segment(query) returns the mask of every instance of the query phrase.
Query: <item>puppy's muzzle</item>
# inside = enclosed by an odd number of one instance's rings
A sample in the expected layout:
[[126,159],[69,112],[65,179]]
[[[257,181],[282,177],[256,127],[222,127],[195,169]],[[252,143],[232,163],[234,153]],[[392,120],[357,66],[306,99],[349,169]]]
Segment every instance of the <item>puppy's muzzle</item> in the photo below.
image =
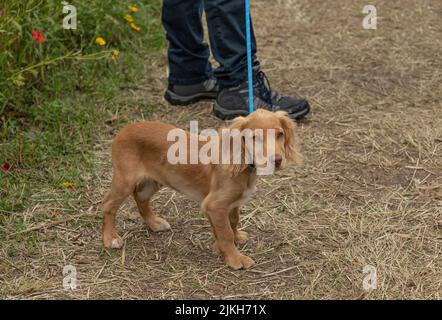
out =
[[281,155],[276,154],[271,156],[270,155],[269,162],[277,169],[279,169],[281,167],[282,161],[283,159]]

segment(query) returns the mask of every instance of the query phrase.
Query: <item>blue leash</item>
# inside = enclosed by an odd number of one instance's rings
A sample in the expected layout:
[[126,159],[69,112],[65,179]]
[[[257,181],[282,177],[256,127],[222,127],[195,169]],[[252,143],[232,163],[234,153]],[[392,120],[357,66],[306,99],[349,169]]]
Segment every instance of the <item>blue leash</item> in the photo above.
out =
[[248,69],[249,101],[249,113],[252,113],[254,111],[253,90],[253,84],[252,61],[251,38],[250,14],[250,0],[245,0],[245,12],[246,28],[247,50],[247,59]]

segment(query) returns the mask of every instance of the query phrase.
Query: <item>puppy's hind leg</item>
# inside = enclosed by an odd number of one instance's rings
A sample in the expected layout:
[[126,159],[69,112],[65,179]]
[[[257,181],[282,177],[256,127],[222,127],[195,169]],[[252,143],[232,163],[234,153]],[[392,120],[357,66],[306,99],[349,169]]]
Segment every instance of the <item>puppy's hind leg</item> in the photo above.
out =
[[140,214],[144,220],[149,229],[155,232],[158,232],[170,230],[171,228],[168,222],[164,219],[158,216],[152,212],[150,205],[150,200],[152,197],[160,188],[159,184],[151,178],[145,178],[137,184],[135,191],[133,193],[134,198],[137,204]]
[[102,230],[103,242],[105,247],[114,248],[119,248],[123,246],[123,241],[116,231],[115,226],[116,214],[119,208],[123,202],[131,193],[135,187],[134,182],[129,179],[125,179],[117,174],[113,176],[111,190],[108,192],[103,201],[104,215],[103,219]]

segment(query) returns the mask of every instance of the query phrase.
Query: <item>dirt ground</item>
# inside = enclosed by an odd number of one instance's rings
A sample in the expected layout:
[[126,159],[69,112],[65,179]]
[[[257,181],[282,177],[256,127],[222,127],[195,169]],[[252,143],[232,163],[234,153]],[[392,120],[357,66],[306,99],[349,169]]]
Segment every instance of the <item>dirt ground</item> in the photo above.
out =
[[[303,142],[304,165],[259,180],[257,193],[244,208],[240,226],[249,232],[251,240],[240,248],[258,263],[252,270],[230,271],[210,249],[213,241],[209,224],[200,212],[197,204],[170,190],[163,189],[154,200],[154,209],[172,225],[173,232],[153,234],[144,227],[133,200],[126,203],[118,215],[118,229],[126,241],[123,250],[103,250],[100,236],[101,202],[111,180],[109,147],[116,130],[111,126],[96,145],[98,170],[84,175],[89,184],[71,203],[70,208],[61,210],[57,204],[57,194],[38,194],[39,204],[23,213],[29,224],[46,227],[11,236],[10,242],[16,237],[35,237],[36,255],[18,249],[14,255],[2,256],[0,263],[2,297],[10,299],[46,299],[50,298],[105,299],[249,298],[272,299],[440,299],[442,292],[442,3],[438,0],[376,1],[378,16],[378,30],[362,29],[364,1],[281,0],[277,1],[254,0],[252,9],[261,62],[273,88],[287,94],[308,96],[313,109],[310,117],[299,123],[299,135]],[[225,125],[211,114],[211,103],[203,103],[187,108],[172,108],[162,99],[167,75],[165,54],[150,61],[145,80],[131,94],[141,103],[157,106],[150,117],[187,127],[190,120],[200,120],[200,129]],[[62,269],[66,265],[76,266],[78,281],[76,291],[64,290]],[[377,288],[370,290],[363,289],[364,269],[368,264],[377,270]],[[133,111],[132,120],[140,120],[139,112]]]

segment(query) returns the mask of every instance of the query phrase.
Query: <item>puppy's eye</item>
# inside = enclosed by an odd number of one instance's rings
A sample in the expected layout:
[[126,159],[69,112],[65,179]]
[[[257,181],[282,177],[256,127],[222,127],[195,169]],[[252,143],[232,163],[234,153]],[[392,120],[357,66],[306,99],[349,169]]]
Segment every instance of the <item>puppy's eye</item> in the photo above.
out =
[[282,132],[278,132],[276,136],[278,140],[279,139],[282,139],[284,137],[284,133]]

